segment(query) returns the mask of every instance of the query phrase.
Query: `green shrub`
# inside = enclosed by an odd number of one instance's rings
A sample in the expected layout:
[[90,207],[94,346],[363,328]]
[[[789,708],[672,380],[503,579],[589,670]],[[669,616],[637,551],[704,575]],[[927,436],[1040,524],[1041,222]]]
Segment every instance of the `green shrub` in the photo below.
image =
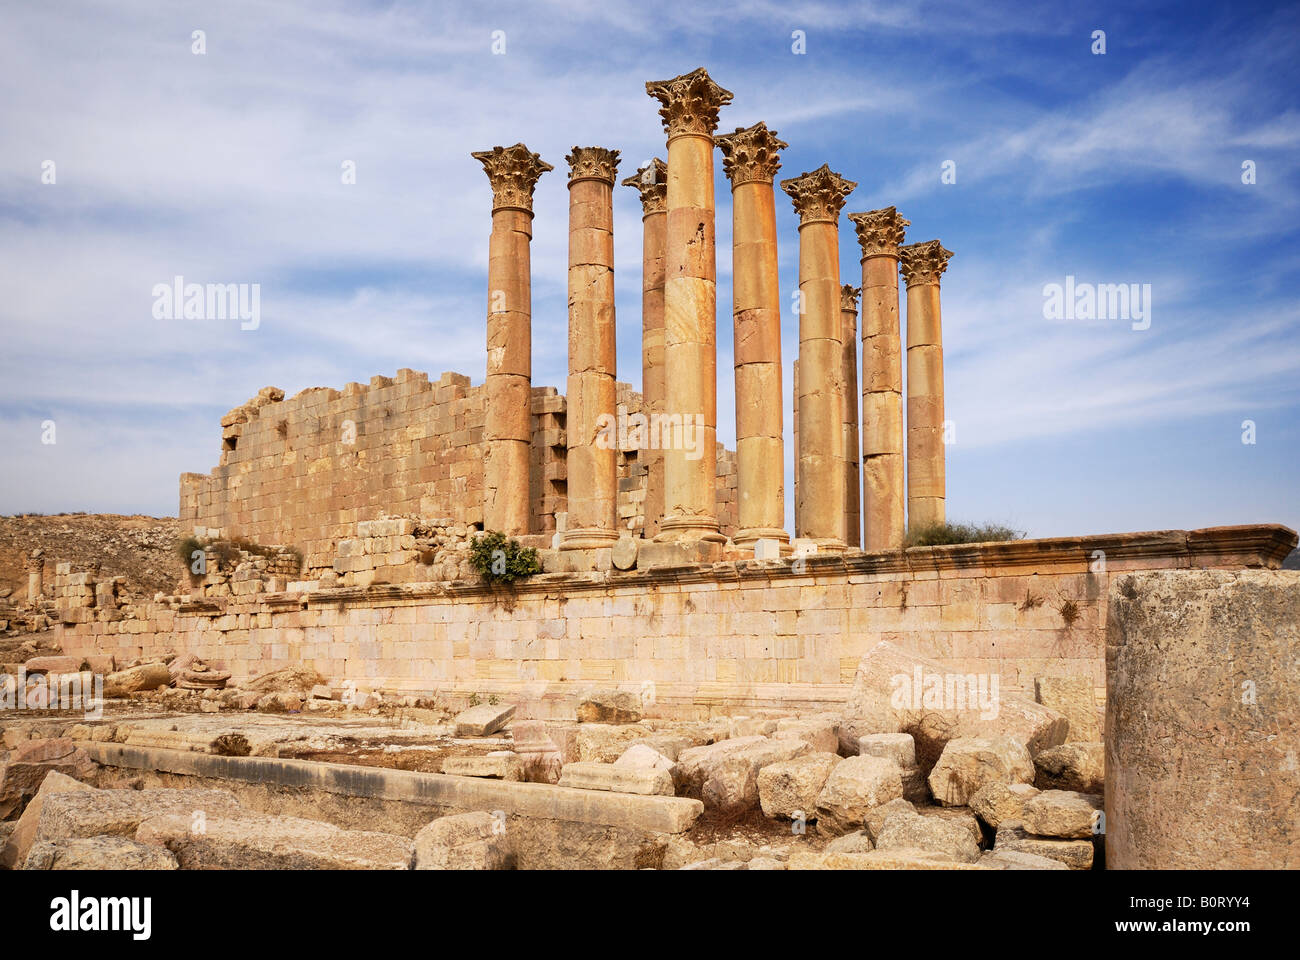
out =
[[470,552],[470,563],[488,583],[508,583],[542,572],[535,548],[522,548],[517,540],[509,538],[502,532],[488,532],[474,540]]
[[1008,541],[1023,539],[1025,534],[1002,525],[992,524],[977,525],[973,524],[944,522],[916,528],[909,528],[905,538],[905,547]]

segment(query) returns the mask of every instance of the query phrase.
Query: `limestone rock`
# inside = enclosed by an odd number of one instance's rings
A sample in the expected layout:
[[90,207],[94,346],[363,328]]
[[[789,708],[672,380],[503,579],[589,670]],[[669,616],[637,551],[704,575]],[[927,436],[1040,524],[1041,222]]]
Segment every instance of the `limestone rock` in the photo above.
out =
[[766,816],[775,819],[794,819],[800,817],[810,821],[815,815],[817,799],[833,769],[842,761],[835,752],[818,752],[771,764],[759,771],[757,781],[761,809]]
[[137,841],[165,848],[173,853],[182,869],[250,869],[273,870],[333,869],[345,870],[410,869],[415,846],[409,838],[377,832],[344,830],[332,824],[298,818],[242,814],[206,816],[198,830],[191,816],[174,814],[151,817],[141,822],[134,837]]
[[418,832],[415,838],[415,870],[507,870],[512,864],[513,858],[504,824],[491,814],[484,812],[474,812],[443,817],[433,821]]
[[972,737],[949,740],[928,779],[931,792],[938,803],[948,806],[968,806],[971,798],[988,783],[1033,783],[1034,767],[1028,751],[1020,742],[1008,737]]
[[813,751],[819,753],[837,753],[839,745],[839,720],[829,719],[814,719],[786,718],[777,721],[774,737],[779,738],[795,738],[807,742]]
[[701,799],[707,807],[730,811],[757,807],[759,803],[757,776],[764,766],[808,753],[810,748],[801,740],[771,739],[761,736],[724,740],[711,745],[683,750],[679,756],[679,770],[683,794]]
[[667,756],[645,743],[638,742],[633,744],[614,762],[614,766],[621,766],[639,769],[650,769],[667,771],[671,776],[677,766],[675,762]]
[[1102,796],[1071,791],[1045,790],[1027,801],[1024,806],[1022,821],[1023,828],[1029,833],[1038,836],[1068,839],[1085,839],[1094,836],[1103,806]]
[[637,724],[592,724],[578,724],[575,740],[578,760],[584,762],[599,762],[612,763],[624,753],[632,741],[645,736],[653,731],[643,725]]
[[59,773],[74,779],[86,779],[96,769],[96,765],[84,751],[77,747],[73,740],[66,738],[42,739],[18,742],[10,753],[8,762],[0,765],[0,819],[6,819],[36,795],[45,778],[52,773]]
[[995,782],[984,786],[971,797],[970,808],[988,826],[995,829],[1004,821],[1021,821],[1024,803],[1040,792],[1036,787],[1026,784],[1010,784]]
[[1023,744],[1031,755],[1066,741],[1068,722],[1064,716],[1042,705],[1000,692],[991,710],[969,696],[964,704],[953,703],[953,710],[927,706],[923,698],[918,708],[909,697],[904,707],[895,707],[893,701],[902,680],[913,686],[919,672],[923,691],[926,677],[957,678],[953,671],[942,663],[909,654],[888,641],[879,642],[859,663],[840,727],[841,752],[853,753],[861,737],[871,734],[905,732],[914,735],[918,763],[927,773],[949,740],[958,738],[1008,736]]
[[116,698],[127,697],[134,693],[153,690],[170,685],[172,678],[167,664],[159,662],[143,664],[110,674],[104,680],[103,696],[107,698]]
[[874,845],[867,830],[859,830],[844,835],[831,840],[823,850],[827,853],[865,853],[874,850]]
[[902,796],[902,784],[901,771],[897,763],[887,758],[858,756],[847,758],[834,768],[817,800],[816,811],[819,832],[829,836],[838,836],[864,826],[869,811]]
[[520,757],[515,753],[507,751],[476,756],[446,757],[442,763],[442,773],[450,775],[498,779],[508,781],[519,781],[523,779],[523,767]]
[[858,755],[883,757],[894,760],[901,768],[905,769],[916,765],[915,739],[908,733],[881,733],[859,737],[857,751]]
[[498,705],[482,704],[463,711],[453,719],[456,737],[466,737],[487,736],[499,730],[507,724],[514,715],[516,709],[515,705]]
[[983,842],[983,832],[975,815],[969,808],[961,807],[945,807],[923,806],[916,811],[922,816],[937,818],[959,826],[970,834],[977,846]]
[[1071,869],[1084,870],[1091,869],[1094,857],[1094,844],[1089,840],[1070,840],[1046,838],[1028,834],[1019,822],[1005,820],[998,828],[993,852],[1007,851],[1031,854],[1059,861]]
[[673,778],[669,770],[652,768],[640,768],[627,765],[581,762],[564,764],[558,786],[574,788],[646,795],[673,796],[675,791]]
[[82,660],[76,657],[55,655],[30,658],[24,664],[26,671],[29,675],[38,673],[59,674],[77,673],[81,670]]
[[52,794],[44,800],[36,832],[36,840],[60,840],[104,835],[133,836],[142,821],[151,817],[175,815],[193,823],[219,816],[236,816],[243,811],[231,792],[212,789],[102,789]]
[[633,692],[614,689],[588,690],[580,698],[577,710],[578,722],[614,724],[637,723],[642,719],[642,704],[639,696]]
[[56,771],[47,773],[36,793],[17,822],[7,841],[0,848],[0,869],[17,869],[24,864],[36,837],[37,829],[45,799],[53,794],[75,791],[88,791],[94,788]]
[[1088,793],[1102,793],[1104,789],[1105,774],[1104,763],[1104,748],[1102,743],[1069,742],[1044,751],[1034,758],[1036,770],[1035,785],[1042,790],[1067,790]]
[[879,835],[885,823],[892,817],[896,815],[913,816],[918,814],[917,808],[905,798],[897,798],[867,811],[864,823],[864,828],[869,837],[874,841]]
[[980,850],[969,829],[962,824],[931,816],[903,816],[891,816],[884,824],[876,841],[876,849],[883,851],[913,849],[927,850],[940,855],[947,860],[971,863],[979,861]]
[[875,850],[865,853],[826,852],[820,855],[803,855],[791,858],[787,869],[864,870],[973,870],[979,868],[974,864],[946,859],[941,853],[918,848],[896,848],[889,850]]
[[1039,855],[1004,848],[987,851],[979,859],[979,865],[986,869],[1013,870],[1069,870],[1068,866],[1061,861]]
[[34,844],[24,862],[24,870],[175,870],[180,868],[175,857],[166,849],[118,836],[97,836],[57,841],[44,841]]
[[1039,703],[1065,716],[1068,722],[1067,741],[1092,742],[1102,740],[1093,679],[1083,674],[1063,677],[1039,677],[1035,679],[1035,697]]

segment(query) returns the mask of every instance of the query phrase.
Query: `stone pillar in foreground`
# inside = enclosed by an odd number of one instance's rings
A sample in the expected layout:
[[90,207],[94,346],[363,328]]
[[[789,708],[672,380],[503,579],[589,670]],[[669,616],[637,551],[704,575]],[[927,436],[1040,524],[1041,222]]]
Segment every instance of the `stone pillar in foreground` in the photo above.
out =
[[27,599],[29,603],[34,603],[43,595],[43,576],[44,558],[42,550],[38,549],[27,557],[28,584],[27,593]]
[[1300,701],[1295,684],[1300,662],[1300,571],[1250,570],[1173,570],[1112,575],[1106,628],[1105,833],[1107,869],[1195,870],[1199,869],[1300,870]]
[[[642,380],[643,412],[652,424],[665,412],[664,349],[664,305],[667,165],[656,157],[647,167],[622,181],[623,185],[638,188],[643,211],[642,333]],[[657,534],[664,511],[664,453],[659,443],[651,442],[638,454],[647,467],[647,482],[644,509],[645,524],[643,536],[649,540]]]
[[858,302],[859,288],[846,284],[841,287],[842,344],[844,391],[842,428],[845,471],[845,542],[849,548],[861,548],[860,476],[861,458],[858,419]]
[[801,294],[799,404],[800,425],[796,467],[798,478],[796,509],[798,535],[815,540],[820,551],[843,551],[845,544],[844,448],[842,434],[844,395],[838,233],[838,216],[848,194],[857,186],[825,166],[780,183],[800,216],[799,288]]
[[657,539],[723,541],[716,510],[716,289],[713,139],[719,108],[733,99],[732,93],[718,86],[703,68],[669,80],[646,83],[647,93],[663,104],[659,111],[667,134],[666,250],[665,271],[665,413],[668,418],[681,418],[684,427],[660,442],[665,446],[665,514]]
[[591,549],[612,545],[617,538],[617,457],[615,304],[614,299],[612,194],[620,152],[601,147],[575,147],[565,160],[570,164],[569,183],[568,349],[569,361],[566,422],[568,523],[560,543],[561,549]]
[[529,533],[529,468],[531,437],[531,297],[530,250],[533,190],[541,174],[554,168],[521,143],[471,154],[483,164],[493,190],[492,227],[489,254],[485,440],[484,491],[484,529],[517,536]]
[[738,529],[733,539],[738,546],[752,547],[760,537],[788,542],[785,521],[781,326],[775,207],[773,180],[780,167],[778,152],[788,146],[762,123],[714,138],[724,156],[724,170],[731,182],[733,195],[733,301],[735,394],[738,479]]
[[910,222],[898,215],[893,207],[847,215],[855,226],[862,253],[862,398],[861,441],[862,473],[862,509],[864,517],[864,550],[875,552],[901,549],[904,540],[906,521],[902,356],[898,285],[899,248]]
[[945,451],[943,439],[944,409],[944,388],[940,296],[940,277],[952,255],[937,239],[899,248],[900,265],[907,288],[907,525],[914,530],[945,522]]

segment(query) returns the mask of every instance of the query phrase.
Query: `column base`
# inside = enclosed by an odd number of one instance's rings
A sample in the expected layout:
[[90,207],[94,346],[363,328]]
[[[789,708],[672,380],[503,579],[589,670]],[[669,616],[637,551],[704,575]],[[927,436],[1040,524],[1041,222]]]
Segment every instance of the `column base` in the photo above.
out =
[[610,548],[617,541],[619,536],[618,531],[599,528],[578,528],[564,531],[561,535],[559,546],[559,550],[576,550]]
[[710,517],[694,516],[669,516],[660,521],[660,532],[654,537],[655,542],[694,541],[703,541],[725,543],[726,537],[721,534],[718,520]]
[[842,539],[836,538],[810,538],[804,538],[816,543],[818,554],[843,554],[848,548],[847,544]]
[[789,534],[782,528],[750,528],[740,530],[733,538],[733,542],[737,547],[752,548],[758,539],[774,539],[784,545],[789,543],[790,539]]

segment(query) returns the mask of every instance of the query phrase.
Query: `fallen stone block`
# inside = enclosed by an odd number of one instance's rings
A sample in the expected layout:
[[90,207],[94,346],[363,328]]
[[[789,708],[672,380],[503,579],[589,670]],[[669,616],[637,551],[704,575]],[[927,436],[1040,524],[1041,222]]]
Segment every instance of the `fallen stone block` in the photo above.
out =
[[966,826],[937,817],[920,815],[910,817],[903,815],[888,818],[875,841],[876,849],[882,851],[920,849],[940,855],[947,860],[970,863],[978,862],[980,851],[977,843]]
[[415,870],[504,870],[511,866],[513,857],[508,840],[505,822],[486,812],[474,812],[443,817],[433,821],[415,834]]
[[94,761],[69,738],[44,738],[18,742],[10,753],[8,762],[0,765],[0,819],[8,819],[34,797],[45,779],[51,773],[59,773],[78,781],[88,778],[96,768]]
[[812,820],[816,815],[817,800],[831,773],[842,760],[835,752],[817,752],[770,764],[762,768],[757,775],[757,784],[760,806],[765,816],[775,819],[797,819]]
[[1033,783],[1034,767],[1028,751],[1020,742],[1009,737],[972,737],[954,739],[947,743],[941,756],[929,775],[928,782],[936,802],[946,806],[968,806],[971,798],[983,787],[990,783]]
[[297,818],[239,814],[207,816],[200,827],[187,815],[167,815],[151,817],[140,822],[134,838],[139,842],[166,848],[174,855],[182,869],[246,869],[279,870],[328,869],[354,870],[411,869],[415,846],[409,838],[377,832],[345,830],[328,823]]
[[24,664],[26,671],[29,675],[38,673],[59,674],[79,673],[83,662],[79,657],[57,656],[41,656],[28,659]]
[[98,836],[57,841],[44,841],[34,844],[24,862],[24,870],[178,870],[179,865],[175,857],[165,849],[118,836]]
[[1035,677],[1035,698],[1041,704],[1065,716],[1068,722],[1067,741],[1094,742],[1101,741],[1101,729],[1093,680],[1090,676],[1082,675],[1060,677]]
[[1040,792],[1037,788],[1028,784],[1009,784],[997,782],[985,785],[971,797],[970,808],[985,824],[995,829],[1004,821],[1021,821],[1025,802]]
[[915,742],[913,737],[906,733],[882,733],[867,735],[859,738],[857,753],[862,756],[874,756],[892,759],[903,769],[916,766]]
[[449,775],[489,778],[511,781],[519,781],[523,779],[523,765],[520,757],[511,751],[477,756],[446,757],[442,763],[442,773]]
[[1044,751],[1034,758],[1036,771],[1035,786],[1042,790],[1066,790],[1087,793],[1102,793],[1104,789],[1105,773],[1103,744],[1099,742],[1088,743],[1068,742]]
[[[960,738],[1006,736],[1022,743],[1032,755],[1065,741],[1069,722],[1061,714],[1033,701],[1000,692],[994,700],[992,680],[987,681],[982,699],[978,683],[972,692],[967,674],[957,674],[940,662],[916,656],[882,640],[860,661],[840,726],[841,752],[853,753],[862,735],[902,732],[914,735],[918,763],[927,773],[949,740]],[[943,694],[938,704],[932,705],[924,695],[937,686]],[[895,696],[905,706],[895,706]]]
[[698,796],[706,807],[728,811],[756,808],[759,804],[757,778],[762,767],[808,753],[810,748],[804,741],[790,739],[770,739],[761,735],[733,740],[725,740],[712,745],[684,750],[679,757],[679,769],[682,791],[688,796]]
[[810,749],[817,753],[837,753],[839,746],[839,724],[837,720],[786,718],[777,721],[774,737],[799,739],[809,744]]
[[85,668],[93,674],[97,674],[103,676],[113,673],[116,669],[116,661],[113,655],[109,654],[107,655],[88,655],[84,658]]
[[652,732],[649,728],[638,724],[580,724],[576,730],[575,743],[579,761],[612,763],[618,759],[634,741]]
[[926,850],[899,848],[885,851],[875,850],[864,853],[826,852],[819,854],[803,853],[792,855],[786,869],[853,870],[971,870],[980,869],[975,864],[944,859],[941,854]]
[[667,771],[671,776],[677,765],[673,760],[646,744],[637,742],[633,744],[615,761],[613,765],[641,769],[650,769]]
[[577,718],[579,722],[618,724],[639,722],[642,718],[642,701],[636,693],[614,689],[589,690],[581,695],[577,709]]
[[662,769],[644,768],[592,762],[577,762],[564,765],[558,786],[572,788],[644,795],[674,796],[674,782],[670,772]]
[[959,826],[970,834],[974,842],[978,845],[982,844],[984,839],[983,832],[977,818],[969,808],[959,807],[945,807],[923,806],[916,809],[921,816],[937,818]]
[[745,861],[717,858],[712,858],[704,860],[696,861],[677,868],[681,870],[746,870],[746,865]]
[[918,814],[917,808],[905,798],[897,798],[867,811],[863,826],[865,831],[873,842],[879,835],[885,823],[892,817],[896,815],[914,816]]
[[995,849],[983,853],[979,861],[979,867],[986,869],[1011,870],[1035,870],[1039,869],[1066,870],[1070,869],[1061,861],[1038,855],[1006,849]]
[[102,789],[82,792],[55,793],[45,798],[38,821],[36,840],[59,840],[108,835],[132,837],[143,820],[163,815],[175,815],[195,824],[220,816],[236,816],[243,812],[233,794],[224,790],[200,789]]
[[864,829],[846,834],[830,841],[824,849],[824,853],[865,853],[874,850],[874,844],[868,831]]
[[1071,869],[1080,870],[1092,869],[1094,855],[1094,846],[1091,840],[1061,839],[1046,838],[1028,834],[1019,822],[1005,821],[998,827],[993,852],[1008,851],[1032,854],[1059,861]]
[[77,791],[89,791],[95,788],[56,771],[47,773],[37,791],[16,823],[8,839],[0,848],[0,869],[18,869],[24,864],[35,840],[39,821],[45,799],[53,794]]
[[1046,790],[1028,800],[1023,807],[1022,826],[1028,833],[1038,836],[1069,839],[1091,838],[1100,831],[1098,827],[1103,807],[1103,799],[1101,795],[1059,790]]
[[470,708],[457,715],[453,721],[456,737],[469,737],[488,736],[503,728],[513,717],[516,709],[515,705],[496,705],[482,704]]
[[168,665],[160,662],[143,664],[109,674],[104,681],[103,695],[107,698],[118,698],[127,697],[133,694],[169,686],[172,680]]
[[869,811],[902,796],[901,770],[896,762],[887,758],[855,756],[847,758],[834,768],[817,800],[816,811],[819,832],[828,836],[837,836],[864,826]]

